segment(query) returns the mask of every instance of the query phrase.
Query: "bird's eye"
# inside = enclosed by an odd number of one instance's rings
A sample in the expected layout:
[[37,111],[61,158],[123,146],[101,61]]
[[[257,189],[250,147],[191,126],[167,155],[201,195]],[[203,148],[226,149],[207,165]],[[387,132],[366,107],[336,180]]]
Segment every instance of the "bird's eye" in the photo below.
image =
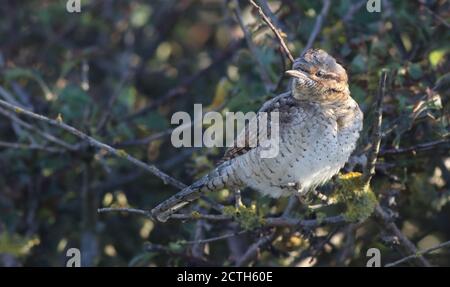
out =
[[326,74],[321,70],[319,70],[316,72],[316,76],[321,77],[322,77]]

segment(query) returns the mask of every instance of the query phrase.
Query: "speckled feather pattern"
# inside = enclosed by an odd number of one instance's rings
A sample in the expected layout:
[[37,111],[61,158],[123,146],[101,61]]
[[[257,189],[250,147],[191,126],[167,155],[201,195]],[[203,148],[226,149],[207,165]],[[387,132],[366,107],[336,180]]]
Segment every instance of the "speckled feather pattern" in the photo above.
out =
[[[296,194],[303,194],[326,182],[342,168],[355,148],[362,127],[363,115],[358,105],[350,96],[345,69],[323,50],[311,49],[293,63],[293,70],[287,71],[293,78],[291,91],[266,102],[259,112],[279,112],[279,153],[271,159],[260,155],[264,148],[260,145],[253,147],[248,146],[231,148],[226,153],[222,162],[210,173],[154,208],[151,213],[161,221],[165,221],[173,213],[205,192],[219,190],[225,187],[232,188],[249,187],[274,198]],[[237,137],[236,143],[243,144],[250,142],[251,137],[266,138],[249,129],[247,134],[244,129]],[[255,120],[259,121],[260,113]]]
[[246,153],[233,159],[229,163],[236,179],[233,181],[257,190],[263,194],[273,197],[286,196],[295,193],[304,193],[315,187],[324,183],[339,171],[344,165],[354,149],[362,127],[362,113],[354,100],[349,97],[347,102],[341,103],[338,107],[311,102],[298,100],[287,97],[281,97],[272,103],[268,110],[278,112],[280,116],[280,147],[278,155],[273,158],[267,158],[261,157],[261,147],[254,148]]

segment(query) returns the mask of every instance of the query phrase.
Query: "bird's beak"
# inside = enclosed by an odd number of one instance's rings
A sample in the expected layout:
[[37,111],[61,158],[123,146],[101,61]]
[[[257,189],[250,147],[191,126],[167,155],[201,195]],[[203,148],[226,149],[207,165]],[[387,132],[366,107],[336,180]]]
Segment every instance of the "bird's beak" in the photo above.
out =
[[303,78],[305,77],[304,73],[301,72],[297,70],[289,70],[285,71],[285,74],[292,77],[299,78]]

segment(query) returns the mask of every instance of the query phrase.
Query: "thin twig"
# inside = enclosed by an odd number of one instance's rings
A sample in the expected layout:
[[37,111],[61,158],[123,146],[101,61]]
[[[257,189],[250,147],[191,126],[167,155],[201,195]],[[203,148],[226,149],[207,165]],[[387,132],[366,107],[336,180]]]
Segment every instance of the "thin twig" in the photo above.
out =
[[345,218],[341,215],[332,216],[321,219],[301,219],[286,217],[268,218],[264,219],[265,226],[282,227],[296,227],[311,228],[326,225],[338,224],[346,222]]
[[[390,216],[383,210],[381,206],[377,205],[375,209],[375,215],[381,219],[381,223],[385,229],[386,229],[396,236],[402,246],[411,254],[415,256],[419,252],[415,246],[400,230],[392,220]],[[419,254],[417,257],[418,263],[422,266],[426,267],[430,267],[431,265],[424,257]]]
[[169,219],[188,220],[201,220],[220,221],[230,220],[233,218],[232,217],[225,215],[222,214],[220,215],[206,214],[200,213],[195,213],[191,214],[172,214]]
[[[371,147],[368,153],[368,157],[367,164],[364,169],[362,182],[366,186],[370,186],[370,182],[374,174],[382,136],[381,132],[382,118],[382,103],[386,91],[387,71],[382,71],[379,83],[378,91],[374,106],[374,117],[371,136]],[[383,209],[379,204],[375,208],[374,213],[380,220],[381,226],[396,236],[399,240],[402,247],[412,254],[416,254],[417,250],[415,246],[400,230],[394,222],[392,222],[391,218]],[[429,262],[424,258],[420,256],[417,261],[423,266],[431,266]]]
[[267,91],[272,91],[273,83],[268,72],[266,66],[262,62],[259,56],[259,53],[257,48],[253,42],[250,32],[244,23],[242,16],[241,10],[239,6],[239,1],[235,0],[231,8],[236,17],[237,21],[243,32],[247,45],[257,64],[259,73]]
[[379,83],[379,87],[376,99],[375,100],[374,114],[374,118],[372,126],[371,141],[371,147],[368,154],[367,166],[365,167],[363,179],[363,183],[369,184],[372,177],[375,173],[375,166],[377,159],[379,151],[381,140],[382,109],[382,103],[386,90],[387,71],[382,71]]
[[[180,220],[200,220],[221,221],[230,220],[233,218],[224,214],[218,215],[207,214],[197,213],[193,213],[189,214],[172,214],[169,219]],[[152,215],[149,211],[141,209],[129,208],[101,208],[97,210],[98,213],[117,212],[123,212],[135,214],[144,216],[153,219]]]
[[450,143],[450,139],[441,139],[443,140],[438,140],[426,143],[418,144],[417,145],[405,148],[392,149],[382,150],[380,151],[380,155],[393,155],[406,153],[410,153],[414,154],[418,152],[431,150],[436,148],[442,145],[448,144]]
[[241,235],[248,232],[247,230],[242,230],[242,231],[226,234],[219,236],[205,239],[190,241],[186,241],[180,243],[182,244],[190,245],[195,244],[203,244],[221,240]]
[[280,30],[276,28],[269,17],[265,15],[265,14],[262,8],[252,0],[249,0],[250,4],[257,9],[259,14],[262,18],[263,20],[269,27],[273,32],[277,38],[280,43],[281,46],[288,59],[290,60],[291,64],[294,62],[294,57],[293,57],[282,36],[280,33]]
[[399,260],[385,265],[385,267],[391,267],[395,266],[412,259],[416,259],[419,256],[421,256],[432,252],[439,249],[447,247],[450,247],[450,241],[446,241],[448,242],[445,242],[435,246],[422,251],[418,251],[417,253],[403,258]]
[[236,267],[244,266],[245,265],[249,262],[255,257],[256,257],[259,251],[266,246],[276,239],[276,233],[274,232],[269,233],[271,234],[262,237],[256,242],[249,247],[245,254],[238,259],[235,264]]
[[353,17],[362,7],[366,5],[367,1],[365,0],[360,0],[360,1],[353,4],[347,9],[347,12],[342,19],[344,23],[346,23],[350,22],[353,18]]
[[125,85],[129,80],[132,76],[132,73],[128,71],[129,67],[127,67],[127,71],[123,72],[120,79],[119,83],[112,95],[108,100],[106,108],[104,109],[104,113],[100,119],[97,126],[97,132],[102,131],[103,129],[111,119],[111,114],[113,110],[113,107],[115,103],[119,97]]
[[205,220],[200,220],[195,223],[194,239],[192,245],[191,251],[192,255],[199,258],[203,258],[205,254],[205,243],[201,242],[201,241],[205,239],[205,229],[207,228],[207,224]]
[[438,14],[433,11],[428,7],[427,8],[426,4],[422,4],[426,11],[436,18],[438,21],[439,22],[445,26],[445,27],[449,29],[450,28],[450,24],[443,18],[438,15]]
[[276,28],[280,31],[282,31],[284,27],[285,28],[283,24],[278,18],[276,15],[277,14],[281,11],[284,6],[285,5],[280,5],[278,9],[276,11],[272,11],[269,4],[267,0],[256,0],[256,2],[262,9],[265,15],[270,18],[271,21]]
[[64,149],[60,149],[51,147],[49,147],[42,145],[31,144],[15,143],[0,141],[0,147],[11,148],[15,149],[34,150],[40,150],[52,153],[61,153],[65,151]]
[[35,127],[32,125],[20,119],[14,114],[4,109],[0,109],[0,114],[1,114],[7,117],[13,122],[30,131],[39,135],[46,140],[50,142],[52,142],[63,147],[68,150],[73,151],[77,150],[79,146],[71,144],[59,139],[52,135]]
[[59,120],[50,119],[46,117],[26,110],[17,106],[8,103],[0,99],[0,106],[14,112],[18,115],[23,115],[46,123],[50,125],[55,126],[64,130],[87,142],[92,146],[103,149],[116,156],[122,158],[162,179],[164,183],[169,184],[180,189],[185,188],[186,185],[161,171],[156,166],[147,164],[133,157],[124,151],[122,150],[118,150],[91,137],[71,126]]
[[[321,219],[301,219],[284,216],[276,217],[269,217],[264,219],[264,227],[293,227],[312,228],[321,226],[326,225],[332,225],[336,224],[345,223],[346,221],[344,217],[340,215],[336,216],[332,216]],[[222,214],[218,215],[195,213],[191,214],[172,214],[170,219],[179,220],[201,220],[220,221],[231,220],[234,219],[230,216]],[[128,208],[113,208],[103,208],[97,209],[98,213],[117,212],[124,212],[128,213],[135,214],[147,217],[152,218],[151,213],[148,211],[142,209]]]
[[123,212],[128,213],[141,215],[143,216],[152,218],[151,213],[148,211],[140,209],[130,208],[101,208],[97,209],[98,214],[99,213],[116,212]]
[[312,32],[309,37],[306,45],[303,50],[302,54],[312,47],[314,42],[321,30],[323,24],[329,12],[331,1],[329,0],[324,0],[322,9],[319,15],[317,16],[315,24]]

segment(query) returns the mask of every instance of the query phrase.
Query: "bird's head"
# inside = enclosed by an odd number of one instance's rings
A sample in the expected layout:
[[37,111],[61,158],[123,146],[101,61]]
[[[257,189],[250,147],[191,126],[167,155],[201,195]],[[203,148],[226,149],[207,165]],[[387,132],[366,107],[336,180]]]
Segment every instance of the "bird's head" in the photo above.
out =
[[312,100],[322,102],[330,102],[338,100],[342,98],[348,97],[349,93],[347,80],[348,80],[345,69],[339,64],[338,64],[334,58],[324,51],[319,49],[309,49],[299,58],[294,61],[292,69],[285,72],[286,74],[293,77],[292,86],[292,93],[295,98],[303,100]]

